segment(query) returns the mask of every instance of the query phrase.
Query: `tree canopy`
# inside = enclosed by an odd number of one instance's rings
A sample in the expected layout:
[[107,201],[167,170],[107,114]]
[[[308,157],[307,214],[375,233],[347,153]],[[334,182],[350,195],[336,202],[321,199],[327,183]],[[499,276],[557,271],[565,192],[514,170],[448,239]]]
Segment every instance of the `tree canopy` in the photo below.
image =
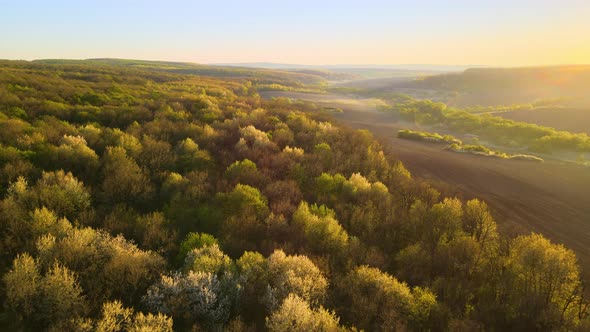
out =
[[[156,331],[217,330],[323,331],[356,330],[444,331],[449,330],[582,330],[590,326],[588,298],[574,252],[537,234],[514,237],[500,232],[486,204],[478,200],[463,201],[439,191],[426,182],[416,178],[369,133],[337,126],[314,104],[280,98],[264,100],[255,88],[279,85],[294,88],[302,87],[296,75],[242,71],[205,71],[165,70],[151,63],[96,61],[17,62],[0,61],[0,303],[0,330]],[[436,104],[411,102],[401,111],[425,121],[433,117],[468,129],[474,119]],[[518,140],[562,144],[563,135],[540,128],[502,128],[510,124],[486,118],[490,132],[515,133]],[[566,142],[583,144],[583,136],[567,138]]]

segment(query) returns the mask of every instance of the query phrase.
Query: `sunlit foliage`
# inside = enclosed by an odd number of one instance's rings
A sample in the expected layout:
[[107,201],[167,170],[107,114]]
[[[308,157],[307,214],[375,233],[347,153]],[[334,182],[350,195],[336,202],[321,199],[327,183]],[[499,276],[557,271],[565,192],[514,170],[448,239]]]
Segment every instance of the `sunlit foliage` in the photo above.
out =
[[[90,61],[0,62],[0,273],[2,277],[0,323],[1,330],[125,331],[216,330],[333,331],[348,329],[429,331],[462,330],[582,330],[590,325],[583,281],[573,252],[538,235],[509,238],[500,232],[485,202],[446,197],[424,181],[417,180],[366,131],[355,131],[334,125],[316,105],[282,99],[263,100],[255,86],[305,88],[290,75],[239,69],[234,71],[141,61]],[[567,137],[543,128],[521,127],[486,117],[486,135],[513,135],[518,142],[585,149],[583,137]],[[476,127],[471,116],[432,103],[412,101],[400,109],[419,122],[444,121],[470,132]]]

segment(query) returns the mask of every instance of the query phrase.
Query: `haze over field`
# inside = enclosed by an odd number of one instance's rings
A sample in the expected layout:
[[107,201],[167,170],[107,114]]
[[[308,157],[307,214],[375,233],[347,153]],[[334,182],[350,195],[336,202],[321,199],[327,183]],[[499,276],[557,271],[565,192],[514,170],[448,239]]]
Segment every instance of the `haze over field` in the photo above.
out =
[[266,1],[0,1],[0,331],[81,331],[85,332],[190,331],[350,332],[357,331],[590,331],[590,64],[590,1],[547,1]]

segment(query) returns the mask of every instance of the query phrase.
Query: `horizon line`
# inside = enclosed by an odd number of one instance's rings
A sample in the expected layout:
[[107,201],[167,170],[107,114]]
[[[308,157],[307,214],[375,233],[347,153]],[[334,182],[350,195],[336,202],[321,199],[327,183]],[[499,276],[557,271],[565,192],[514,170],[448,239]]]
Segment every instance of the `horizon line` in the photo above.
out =
[[352,63],[316,64],[288,63],[268,61],[221,62],[200,62],[181,60],[166,60],[158,59],[105,57],[93,57],[89,58],[42,58],[30,59],[8,58],[0,58],[3,61],[24,61],[29,62],[55,60],[84,61],[101,60],[118,60],[137,61],[160,62],[177,63],[199,65],[222,66],[246,66],[263,65],[284,66],[285,70],[288,66],[309,67],[335,67],[348,68],[361,67],[364,69],[379,69],[385,67],[392,67],[396,66],[403,67],[415,66],[438,67],[454,67],[477,68],[486,68],[490,69],[499,68],[527,68],[550,67],[583,66],[590,66],[590,63],[559,63],[553,64],[501,65],[479,64],[445,64],[423,63],[368,63],[350,64]]

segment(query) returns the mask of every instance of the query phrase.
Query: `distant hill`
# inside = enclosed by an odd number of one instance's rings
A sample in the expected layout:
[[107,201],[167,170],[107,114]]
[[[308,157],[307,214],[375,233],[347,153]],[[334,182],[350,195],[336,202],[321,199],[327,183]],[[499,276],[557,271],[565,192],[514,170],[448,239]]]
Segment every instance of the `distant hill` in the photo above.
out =
[[300,86],[308,84],[318,84],[326,80],[342,80],[354,78],[350,75],[319,70],[307,71],[294,71],[262,68],[244,67],[218,66],[181,62],[154,61],[106,58],[98,58],[94,59],[80,60],[45,59],[31,61],[37,63],[51,65],[79,65],[112,66],[121,66],[180,74],[185,74],[207,76],[223,78],[246,78],[254,81],[259,84],[279,84],[287,86]]
[[286,69],[326,69],[330,70],[335,69],[372,69],[395,70],[426,71],[451,72],[463,71],[469,68],[482,68],[486,66],[474,65],[446,65],[424,64],[396,64],[392,65],[374,64],[348,64],[326,65],[312,65],[290,64],[279,63],[257,62],[252,62],[248,63],[227,63],[211,64],[213,65],[242,67],[259,68]]
[[254,63],[222,63],[213,65],[247,68],[254,68],[277,69],[293,71],[305,71],[309,70],[316,71],[326,71],[353,76],[352,78],[359,79],[373,79],[388,78],[411,77],[418,77],[426,75],[432,75],[453,72],[459,72],[469,68],[482,66],[448,65],[412,64],[390,65],[369,64],[363,65],[344,64],[338,65],[309,65],[291,64],[256,62]]
[[556,99],[564,99],[571,103],[582,104],[590,104],[590,65],[571,65],[567,66],[534,67],[512,68],[472,68],[459,73],[452,73],[430,76],[410,82],[403,82],[404,87],[427,89],[451,92],[456,92],[456,98],[448,102],[460,106],[513,104],[520,103],[528,103],[536,101]]

